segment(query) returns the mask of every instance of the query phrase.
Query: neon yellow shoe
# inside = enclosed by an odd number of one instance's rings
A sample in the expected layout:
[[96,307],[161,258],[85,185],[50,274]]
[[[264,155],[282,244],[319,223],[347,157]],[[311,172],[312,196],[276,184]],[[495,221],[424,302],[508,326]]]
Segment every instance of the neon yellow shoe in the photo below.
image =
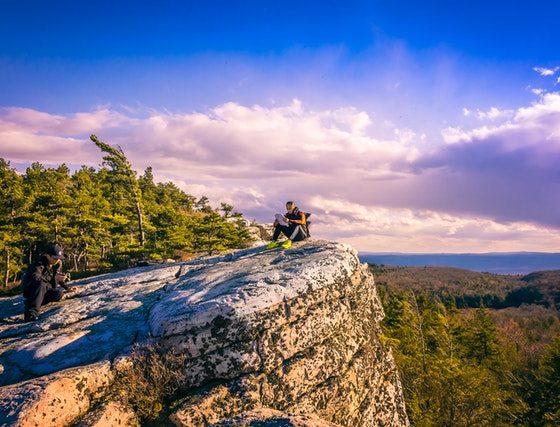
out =
[[267,250],[273,249],[278,247],[279,245],[277,241],[271,241],[266,247]]
[[288,249],[292,247],[292,242],[289,238],[288,240],[284,241],[282,245],[282,248],[287,249]]

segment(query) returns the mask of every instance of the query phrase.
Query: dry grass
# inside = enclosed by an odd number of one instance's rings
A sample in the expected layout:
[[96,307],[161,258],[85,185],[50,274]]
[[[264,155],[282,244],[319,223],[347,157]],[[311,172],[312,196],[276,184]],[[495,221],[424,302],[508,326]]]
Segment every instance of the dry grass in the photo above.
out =
[[136,346],[130,356],[117,363],[117,375],[110,394],[107,398],[116,400],[132,408],[141,419],[151,420],[157,418],[161,412],[167,399],[174,395],[180,384],[184,382],[185,374],[184,370],[185,356],[165,351],[157,345]]

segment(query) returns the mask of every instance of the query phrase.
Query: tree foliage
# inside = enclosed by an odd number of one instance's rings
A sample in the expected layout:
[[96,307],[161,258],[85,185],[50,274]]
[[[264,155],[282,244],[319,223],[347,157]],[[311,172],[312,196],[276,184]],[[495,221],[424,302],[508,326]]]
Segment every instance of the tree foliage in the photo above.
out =
[[140,246],[144,246],[145,240],[145,235],[143,221],[142,194],[139,183],[136,178],[136,174],[126,156],[121,148],[112,146],[99,140],[96,135],[91,135],[90,138],[95,144],[99,148],[106,154],[103,158],[105,164],[109,166],[113,172],[114,183],[123,185],[129,193],[131,202],[135,210],[138,226],[138,240]]
[[222,250],[246,246],[250,242],[246,222],[230,205],[222,203],[220,209],[213,209],[207,197],[198,200],[170,182],[156,183],[150,166],[138,178],[123,152],[92,136],[92,140],[105,153],[104,164],[98,169],[84,166],[72,173],[66,165],[48,168],[36,162],[26,169],[25,173],[19,173],[11,167],[9,161],[0,158],[0,273],[3,287],[17,280],[22,269],[52,242],[58,242],[65,247],[67,268],[77,271],[125,267],[135,260],[148,259],[178,258],[189,253],[214,253]]
[[[558,314],[553,306],[533,305],[492,310],[483,307],[462,309],[456,307],[452,288],[458,272],[451,270],[448,286],[442,270],[438,269],[431,285],[428,274],[424,272],[425,287],[411,286],[407,289],[399,283],[385,281],[378,284],[386,315],[383,325],[384,341],[391,346],[401,375],[408,413],[412,426],[497,426],[504,425],[549,426],[560,425],[560,339]],[[475,281],[474,285],[486,294],[489,286]],[[462,288],[460,292],[476,295],[475,290]],[[493,281],[502,279],[489,278]]]

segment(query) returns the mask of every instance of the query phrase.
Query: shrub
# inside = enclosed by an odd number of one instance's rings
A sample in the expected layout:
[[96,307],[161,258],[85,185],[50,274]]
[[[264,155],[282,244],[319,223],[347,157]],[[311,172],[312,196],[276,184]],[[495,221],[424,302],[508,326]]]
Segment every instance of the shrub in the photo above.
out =
[[117,375],[108,398],[119,401],[132,408],[141,419],[154,419],[158,417],[163,408],[165,403],[176,391],[185,379],[184,367],[186,356],[163,350],[159,345],[137,345],[129,356],[117,363]]

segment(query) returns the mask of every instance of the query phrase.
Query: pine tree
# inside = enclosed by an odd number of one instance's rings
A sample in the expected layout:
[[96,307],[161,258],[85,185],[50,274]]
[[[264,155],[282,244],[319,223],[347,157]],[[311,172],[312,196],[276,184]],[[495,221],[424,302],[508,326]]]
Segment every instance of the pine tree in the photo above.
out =
[[68,215],[72,205],[68,190],[72,186],[68,168],[64,165],[54,168],[46,168],[37,162],[28,167],[23,178],[23,190],[25,202],[20,220],[21,224],[21,230],[27,257],[28,264],[52,242],[67,244],[66,237],[69,228]]
[[[233,211],[233,206],[223,204],[226,209],[223,216],[211,208],[208,198],[204,197],[198,200],[172,183],[154,183],[153,171],[150,167],[137,179],[122,151],[93,138],[107,154],[104,167],[97,170],[85,166],[71,174],[67,166],[63,165],[53,168],[46,168],[36,161],[21,174],[11,168],[8,161],[0,159],[0,273],[3,288],[12,282],[25,265],[32,262],[51,242],[61,243],[67,255],[66,268],[77,270],[116,268],[128,266],[140,257],[155,259],[181,257],[186,252],[205,252],[209,253],[246,246],[249,240],[246,223],[241,214]],[[144,239],[144,246],[137,244]],[[131,206],[135,208],[131,215]]]
[[209,203],[209,201],[208,197],[204,196],[202,196],[196,203],[196,209],[201,212],[205,212],[208,213],[212,212],[212,209]]
[[232,205],[222,202],[220,208],[220,209],[223,213],[223,217],[225,218],[229,218],[234,208]]
[[558,335],[546,348],[540,358],[538,368],[535,372],[530,374],[526,386],[525,395],[530,408],[527,414],[527,421],[530,425],[555,426],[560,425],[560,335]]
[[73,203],[69,218],[69,222],[73,224],[69,237],[70,243],[64,248],[67,255],[73,262],[73,268],[77,270],[82,266],[83,270],[88,270],[92,261],[98,263],[105,257],[106,249],[110,246],[111,238],[109,231],[111,214],[111,207],[109,203],[103,196],[102,188],[99,184],[99,176],[93,168],[89,168],[84,166],[73,174],[72,179],[73,184],[70,193]]
[[518,420],[524,409],[523,404],[508,382],[504,371],[499,369],[503,364],[499,363],[502,353],[499,349],[496,328],[486,310],[482,309],[473,315],[474,320],[464,321],[461,314],[452,306],[446,307],[438,298],[421,293],[394,293],[386,289],[381,293],[386,315],[383,325],[385,337],[383,341],[391,345],[401,374],[408,414],[412,424],[419,426],[463,426],[478,425],[485,426],[502,425],[509,420]]
[[96,145],[102,151],[108,155],[103,157],[106,164],[111,167],[116,176],[121,178],[121,182],[125,185],[129,192],[130,198],[135,210],[137,218],[139,246],[144,246],[145,240],[145,236],[143,222],[142,195],[140,187],[136,178],[136,174],[126,156],[121,148],[112,146],[99,140],[94,134],[89,137]]
[[22,178],[16,171],[10,167],[10,163],[2,158],[0,158],[0,199],[2,202],[0,204],[0,255],[4,258],[0,269],[3,273],[3,286],[7,289],[11,276],[17,276],[17,271],[22,268],[21,259],[22,252],[21,229],[19,222],[24,204]]
[[500,348],[497,329],[489,314],[488,309],[481,307],[476,309],[474,317],[471,322],[470,326],[463,335],[462,342],[466,356],[471,359],[475,360],[478,364],[498,370],[500,363]]

